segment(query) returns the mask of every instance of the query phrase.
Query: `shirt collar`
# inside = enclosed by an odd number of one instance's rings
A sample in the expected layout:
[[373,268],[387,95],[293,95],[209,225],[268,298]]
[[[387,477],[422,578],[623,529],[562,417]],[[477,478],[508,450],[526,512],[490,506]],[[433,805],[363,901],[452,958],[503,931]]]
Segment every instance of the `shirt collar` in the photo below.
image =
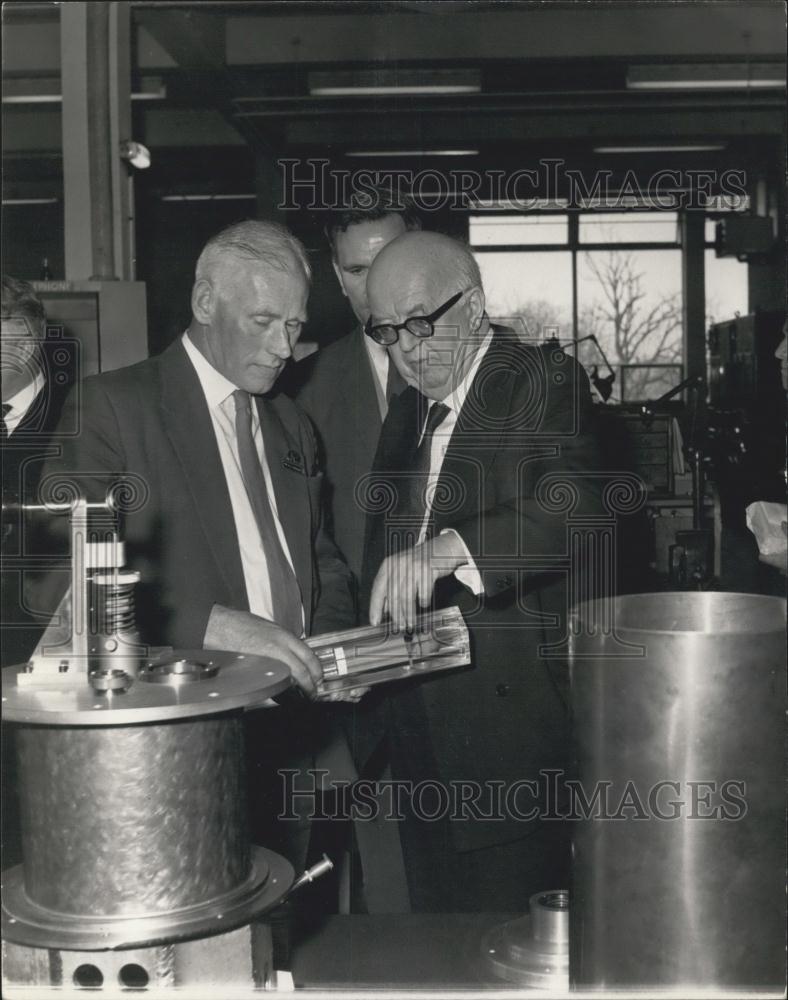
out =
[[38,395],[44,387],[45,383],[43,374],[39,369],[34,379],[10,398],[3,403],[11,408],[7,411],[6,420],[19,421],[27,412]]
[[492,326],[488,326],[488,330],[478,347],[472,362],[461,382],[443,401],[457,416],[460,412],[483,359],[491,343],[493,335]]
[[194,367],[201,384],[209,408],[218,407],[238,388],[212,365],[199,350],[186,332],[183,334],[182,341],[184,348]]

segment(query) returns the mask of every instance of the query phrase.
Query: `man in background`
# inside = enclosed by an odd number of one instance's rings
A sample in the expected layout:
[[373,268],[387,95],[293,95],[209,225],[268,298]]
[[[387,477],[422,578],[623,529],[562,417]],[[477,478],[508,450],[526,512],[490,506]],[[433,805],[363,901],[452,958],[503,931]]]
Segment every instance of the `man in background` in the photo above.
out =
[[326,227],[335,274],[358,322],[353,330],[299,363],[295,377],[299,390],[296,399],[313,420],[324,452],[329,528],[357,581],[360,577],[364,537],[364,516],[356,496],[356,488],[370,469],[390,398],[405,387],[395,367],[390,365],[387,351],[364,336],[363,327],[370,313],[366,293],[367,272],[378,253],[396,237],[409,230],[422,228],[414,207],[407,198],[382,187],[357,195],[346,208],[333,215]]

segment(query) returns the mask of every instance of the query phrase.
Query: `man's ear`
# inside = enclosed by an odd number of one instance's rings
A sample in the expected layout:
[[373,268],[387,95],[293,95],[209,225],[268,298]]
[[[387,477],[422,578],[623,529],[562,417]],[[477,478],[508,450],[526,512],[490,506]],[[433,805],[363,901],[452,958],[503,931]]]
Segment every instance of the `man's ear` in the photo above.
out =
[[339,267],[336,258],[332,253],[332,264],[334,271],[339,283],[343,296],[347,297],[347,293],[345,289],[343,280],[342,273]]
[[469,314],[470,328],[472,332],[478,331],[481,326],[485,312],[486,300],[482,288],[477,286],[471,289],[467,294],[466,298]]
[[191,302],[192,313],[196,321],[202,325],[207,326],[211,325],[215,308],[215,294],[213,286],[207,278],[201,278],[196,281],[192,289]]

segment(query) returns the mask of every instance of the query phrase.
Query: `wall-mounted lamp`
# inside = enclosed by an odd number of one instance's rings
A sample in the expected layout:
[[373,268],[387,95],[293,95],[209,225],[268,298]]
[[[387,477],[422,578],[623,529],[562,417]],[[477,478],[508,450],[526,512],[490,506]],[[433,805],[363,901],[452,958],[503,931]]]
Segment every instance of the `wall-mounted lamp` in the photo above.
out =
[[151,154],[147,147],[142,144],[135,141],[123,141],[120,146],[120,156],[132,166],[138,169],[146,169],[150,167],[151,163]]

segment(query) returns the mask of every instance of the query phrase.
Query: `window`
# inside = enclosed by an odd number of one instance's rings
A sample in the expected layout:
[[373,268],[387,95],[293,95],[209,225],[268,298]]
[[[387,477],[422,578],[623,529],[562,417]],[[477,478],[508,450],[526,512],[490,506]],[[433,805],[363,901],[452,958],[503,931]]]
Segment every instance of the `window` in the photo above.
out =
[[[577,267],[578,337],[594,336],[616,374],[611,399],[615,401],[638,401],[656,398],[681,381],[683,365],[681,250],[675,248],[667,251],[626,249],[613,245],[608,249],[578,253]],[[594,342],[578,343],[578,358],[586,366],[597,364],[602,375],[607,373]]]
[[705,280],[706,326],[734,318],[736,314],[745,315],[748,311],[748,265],[732,257],[718,258],[714,252],[716,223],[723,217],[721,213],[707,216],[705,224]]
[[568,252],[535,252],[502,252],[477,254],[487,301],[487,312],[493,322],[516,329],[522,339],[542,341],[555,333],[563,341],[573,337],[572,275],[572,255]]
[[[679,214],[675,211],[568,212],[553,209],[534,213],[503,212],[471,215],[468,232],[488,295],[488,312],[495,321],[516,328],[522,337],[541,341],[557,335],[562,342],[579,341],[574,348],[579,361],[591,372],[596,365],[600,377],[614,371],[612,401],[633,402],[654,399],[676,386],[683,376],[683,302]],[[710,204],[706,222],[705,276],[707,324],[747,312],[747,265],[729,258],[717,259],[713,253],[714,223],[724,212],[747,210],[746,198],[735,204]]]

